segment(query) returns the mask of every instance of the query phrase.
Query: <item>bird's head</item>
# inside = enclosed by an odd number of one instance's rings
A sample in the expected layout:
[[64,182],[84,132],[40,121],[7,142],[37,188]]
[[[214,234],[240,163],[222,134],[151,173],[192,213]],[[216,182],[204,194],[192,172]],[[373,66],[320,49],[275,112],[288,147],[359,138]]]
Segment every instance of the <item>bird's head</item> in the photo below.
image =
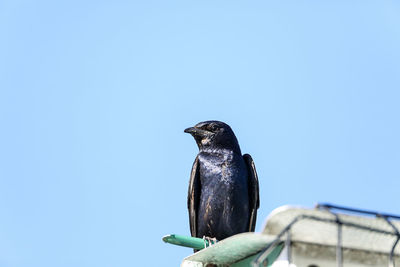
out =
[[240,153],[240,148],[237,139],[230,126],[222,122],[218,121],[205,121],[197,124],[193,127],[188,128],[183,131],[186,133],[190,133],[194,138],[200,150],[207,149],[228,149]]

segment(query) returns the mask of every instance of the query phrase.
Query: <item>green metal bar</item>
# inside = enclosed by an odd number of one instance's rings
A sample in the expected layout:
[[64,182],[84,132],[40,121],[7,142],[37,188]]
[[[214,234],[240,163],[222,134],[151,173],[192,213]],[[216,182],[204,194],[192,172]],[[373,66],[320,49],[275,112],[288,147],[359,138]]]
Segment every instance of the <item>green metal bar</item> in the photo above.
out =
[[171,234],[163,237],[162,239],[164,242],[172,244],[191,248],[195,249],[200,250],[213,244],[213,243],[206,239],[204,239],[193,237],[186,236],[173,234]]

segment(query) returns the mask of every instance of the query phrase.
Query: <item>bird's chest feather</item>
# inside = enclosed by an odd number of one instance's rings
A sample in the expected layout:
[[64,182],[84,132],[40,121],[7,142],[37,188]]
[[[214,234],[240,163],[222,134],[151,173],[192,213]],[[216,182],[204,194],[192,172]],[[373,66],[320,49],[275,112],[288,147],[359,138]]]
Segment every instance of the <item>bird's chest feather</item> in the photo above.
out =
[[[200,166],[200,180],[201,188],[198,218],[201,226],[199,232],[208,235],[215,236],[226,231],[228,236],[234,233],[245,231],[247,221],[240,223],[241,220],[247,220],[248,204],[247,175],[247,170],[242,156],[234,154],[200,153],[198,158]],[[239,226],[239,230],[230,227]]]
[[241,158],[238,157],[232,153],[207,153],[203,152],[199,154],[200,172],[200,177],[202,186],[213,186],[217,187],[222,186],[227,186],[231,185],[236,182],[240,177],[240,162]]

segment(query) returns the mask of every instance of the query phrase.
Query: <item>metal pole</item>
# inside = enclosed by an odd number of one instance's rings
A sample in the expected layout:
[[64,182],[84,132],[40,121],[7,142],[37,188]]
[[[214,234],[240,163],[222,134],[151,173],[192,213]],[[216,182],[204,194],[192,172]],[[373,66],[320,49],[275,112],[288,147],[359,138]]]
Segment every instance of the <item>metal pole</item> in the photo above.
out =
[[291,246],[291,233],[290,228],[287,233],[287,240],[286,238],[285,246],[287,250],[287,256],[288,264],[290,265],[292,263]]
[[337,252],[336,250],[337,265],[338,267],[342,267],[343,265],[342,245],[342,225],[339,219],[337,217],[337,226],[338,230],[337,235]]
[[171,234],[163,237],[162,239],[164,242],[176,245],[193,248],[194,249],[200,250],[204,248],[212,245],[216,243],[217,242],[213,240],[203,239],[194,237],[184,236],[175,234]]
[[317,209],[326,209],[330,210],[333,209],[346,211],[356,213],[372,215],[379,217],[386,217],[396,219],[400,219],[400,216],[398,215],[390,214],[386,213],[382,213],[374,211],[359,209],[347,207],[336,205],[331,204],[327,203],[318,203],[316,206]]
[[396,226],[390,221],[388,217],[384,216],[378,216],[381,217],[393,228],[395,233],[397,237],[397,238],[392,247],[389,257],[389,267],[395,267],[394,256],[394,252],[400,238],[400,233]]
[[397,238],[394,244],[393,244],[389,258],[389,267],[395,267],[394,255],[394,251],[396,246],[397,245],[399,240],[400,240],[400,236],[397,236]]
[[334,217],[335,215],[335,222],[337,225],[337,240],[336,255],[337,267],[342,267],[343,265],[343,259],[342,240],[342,223],[338,215],[331,210],[332,207],[328,206],[324,205],[326,206],[320,205],[322,206],[318,206],[318,208],[322,208],[320,207],[326,208]]

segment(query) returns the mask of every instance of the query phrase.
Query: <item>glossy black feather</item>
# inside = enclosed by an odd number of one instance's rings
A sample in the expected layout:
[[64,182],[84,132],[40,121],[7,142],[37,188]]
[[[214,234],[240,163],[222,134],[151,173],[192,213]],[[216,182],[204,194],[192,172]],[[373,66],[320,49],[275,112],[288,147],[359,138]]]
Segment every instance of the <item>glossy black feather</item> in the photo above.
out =
[[255,231],[255,227],[257,214],[257,210],[259,207],[259,185],[257,173],[256,171],[254,162],[252,158],[249,154],[244,154],[243,157],[247,167],[249,175],[248,179],[249,197],[250,214],[249,225],[249,230],[250,232]]
[[199,172],[198,157],[196,157],[195,161],[194,161],[191,173],[189,185],[188,196],[188,204],[187,202],[189,213],[190,229],[192,237],[193,236],[197,236],[196,225],[197,220],[196,218],[197,214],[197,210],[200,197],[201,190]]

